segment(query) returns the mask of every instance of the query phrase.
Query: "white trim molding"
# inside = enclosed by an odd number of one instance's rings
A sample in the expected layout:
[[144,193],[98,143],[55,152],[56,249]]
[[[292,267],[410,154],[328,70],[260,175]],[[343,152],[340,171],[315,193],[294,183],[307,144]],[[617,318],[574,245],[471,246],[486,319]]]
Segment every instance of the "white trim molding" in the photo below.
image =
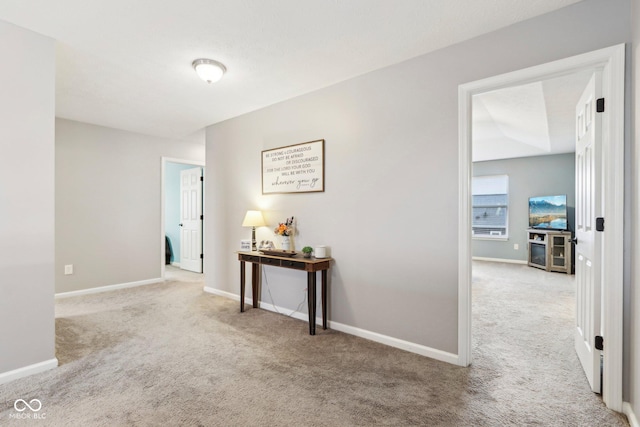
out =
[[623,402],[622,408],[623,412],[626,416],[631,427],[640,427],[640,424],[637,417],[636,416],[630,403],[626,402]]
[[[205,292],[224,297],[230,299],[238,301],[240,300],[240,296],[237,294],[232,293],[224,291],[214,288],[205,286],[203,289],[204,291]],[[253,302],[252,298],[246,297],[245,298],[245,304],[253,304]]]
[[55,298],[58,299],[78,296],[98,293],[111,291],[115,290],[135,287],[157,283],[165,281],[161,278],[153,278],[155,279],[150,279],[139,281],[110,285],[74,291],[58,293],[55,294]]
[[[418,344],[388,336],[371,331],[336,322],[329,321],[328,325],[331,329],[349,334],[403,350],[452,364],[458,364],[458,355],[450,353]],[[308,319],[305,315],[304,320]]]
[[0,385],[25,377],[43,372],[52,369],[56,368],[58,366],[58,362],[57,358],[53,358],[45,361],[30,365],[3,373],[0,373]]
[[[418,344],[348,325],[332,321],[328,321],[328,328],[393,347],[441,361],[453,364],[458,364],[458,356],[454,354],[435,349]],[[260,308],[288,316],[308,323],[308,314],[306,313],[292,310],[264,302],[260,302]],[[239,295],[209,287],[205,287],[204,291],[209,293],[238,301],[240,300]],[[322,317],[316,317],[316,325],[322,325]],[[250,298],[245,298],[245,304],[252,304],[253,300]]]
[[604,348],[604,377],[602,393],[603,400],[609,408],[618,412],[622,411],[623,366],[623,245],[624,173],[624,118],[625,44],[614,46],[513,72],[465,84],[459,86],[459,214],[458,351],[459,365],[468,366],[471,362],[471,209],[472,97],[477,94],[588,70],[601,70],[603,78],[602,92],[606,100],[606,110],[602,115],[603,145],[603,174],[602,179],[606,226],[606,238],[603,243],[602,282],[607,284],[602,290],[603,312],[603,334],[607,344]]
[[524,265],[528,265],[527,261],[523,260],[507,259],[499,258],[483,257],[479,257],[473,256],[471,260],[478,261],[495,262],[502,263],[519,264]]

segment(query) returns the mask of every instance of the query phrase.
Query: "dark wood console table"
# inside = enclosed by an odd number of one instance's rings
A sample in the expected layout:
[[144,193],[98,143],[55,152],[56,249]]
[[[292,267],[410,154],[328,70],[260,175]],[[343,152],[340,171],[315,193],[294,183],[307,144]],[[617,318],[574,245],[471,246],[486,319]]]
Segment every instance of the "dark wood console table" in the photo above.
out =
[[260,264],[304,271],[308,272],[307,273],[308,311],[309,315],[309,331],[310,335],[315,335],[316,301],[316,272],[321,270],[321,289],[323,329],[327,329],[327,273],[330,267],[331,258],[324,258],[320,259],[310,258],[305,258],[298,255],[294,257],[286,257],[267,255],[257,252],[238,252],[238,258],[240,262],[240,311],[244,313],[245,285],[245,263],[248,262],[252,264],[252,283],[253,307],[258,308],[260,276],[261,275]]

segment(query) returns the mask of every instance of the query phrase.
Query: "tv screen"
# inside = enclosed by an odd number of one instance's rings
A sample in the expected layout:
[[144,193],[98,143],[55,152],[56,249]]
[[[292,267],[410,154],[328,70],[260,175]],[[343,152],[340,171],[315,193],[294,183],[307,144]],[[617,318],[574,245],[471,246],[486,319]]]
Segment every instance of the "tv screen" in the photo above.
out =
[[555,196],[547,196],[533,197],[529,198],[529,227],[534,228],[560,230],[567,230],[567,212],[566,195],[559,195]]

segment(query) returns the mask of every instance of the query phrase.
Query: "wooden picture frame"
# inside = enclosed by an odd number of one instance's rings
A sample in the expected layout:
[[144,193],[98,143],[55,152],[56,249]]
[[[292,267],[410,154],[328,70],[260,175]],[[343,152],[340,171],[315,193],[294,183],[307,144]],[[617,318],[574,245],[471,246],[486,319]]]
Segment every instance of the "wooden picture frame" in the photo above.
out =
[[297,193],[324,192],[324,139],[276,148],[262,151],[262,194],[276,194]]

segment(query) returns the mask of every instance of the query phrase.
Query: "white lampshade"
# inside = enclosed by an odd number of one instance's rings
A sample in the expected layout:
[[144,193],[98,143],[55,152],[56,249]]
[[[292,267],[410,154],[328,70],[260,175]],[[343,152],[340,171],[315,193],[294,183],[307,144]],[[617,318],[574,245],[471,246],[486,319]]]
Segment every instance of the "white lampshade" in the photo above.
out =
[[216,61],[209,59],[201,58],[193,61],[192,65],[199,77],[205,81],[209,83],[216,82],[220,80],[226,71],[226,67],[222,64]]
[[267,226],[260,211],[248,210],[246,214],[242,224],[243,227],[256,227]]

